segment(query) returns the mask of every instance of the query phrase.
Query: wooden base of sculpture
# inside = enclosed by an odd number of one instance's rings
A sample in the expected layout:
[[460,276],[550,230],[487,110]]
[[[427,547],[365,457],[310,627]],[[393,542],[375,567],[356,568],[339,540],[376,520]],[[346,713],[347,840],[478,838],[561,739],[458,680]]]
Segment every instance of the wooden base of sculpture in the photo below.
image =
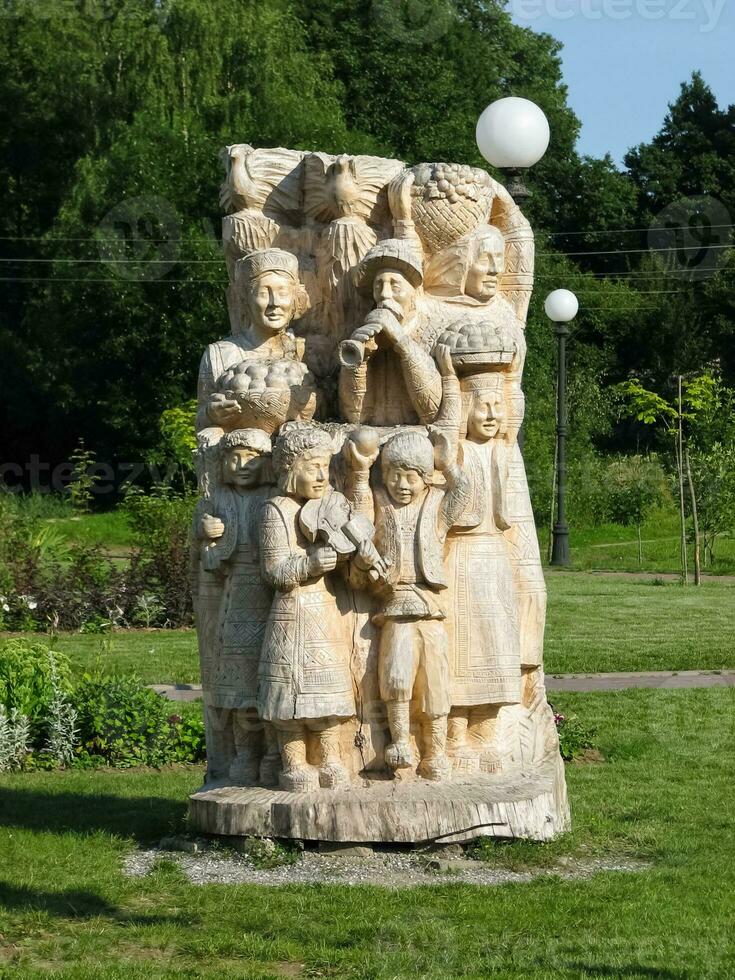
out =
[[509,775],[458,776],[445,784],[418,780],[371,779],[339,791],[319,790],[308,793],[294,793],[281,790],[231,786],[224,782],[207,784],[189,798],[189,824],[197,832],[227,836],[262,836],[308,840],[368,842],[417,843],[434,841],[461,842],[480,836],[548,840],[569,828],[569,814],[562,761],[558,756]]

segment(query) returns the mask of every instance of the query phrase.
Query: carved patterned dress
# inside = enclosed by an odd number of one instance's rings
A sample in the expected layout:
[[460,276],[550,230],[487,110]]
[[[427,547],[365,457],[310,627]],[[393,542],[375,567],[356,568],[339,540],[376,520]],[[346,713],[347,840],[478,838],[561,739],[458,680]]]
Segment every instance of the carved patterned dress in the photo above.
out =
[[352,621],[343,582],[337,574],[309,578],[307,567],[307,541],[298,524],[299,502],[287,496],[276,496],[263,507],[260,542],[263,577],[274,587],[275,593],[265,633],[260,663],[258,704],[261,717],[267,720],[316,719],[330,716],[349,717],[355,715],[355,703],[349,663],[352,649]]
[[452,705],[457,707],[487,704],[515,703],[520,701],[520,654],[517,609],[513,571],[503,530],[503,488],[505,482],[503,448],[496,440],[481,444],[463,441],[464,469],[471,482],[471,501],[460,521],[450,532],[448,540],[447,572],[449,585],[447,600],[447,619],[453,668]]
[[212,654],[202,660],[202,680],[207,702],[217,707],[245,709],[257,707],[258,664],[271,603],[272,589],[260,576],[259,537],[260,515],[264,502],[272,491],[268,486],[241,493],[221,487],[204,509],[222,520],[226,529],[223,537],[207,545],[207,564],[212,570],[207,575],[221,575],[221,595]]

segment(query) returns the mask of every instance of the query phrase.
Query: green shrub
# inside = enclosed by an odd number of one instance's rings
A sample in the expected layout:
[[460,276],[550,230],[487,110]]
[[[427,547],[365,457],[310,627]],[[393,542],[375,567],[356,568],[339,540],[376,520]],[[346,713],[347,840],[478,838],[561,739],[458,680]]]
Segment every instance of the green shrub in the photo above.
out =
[[[171,626],[185,625],[191,621],[192,608],[189,581],[190,553],[190,532],[196,497],[193,493],[178,494],[165,486],[148,495],[137,492],[128,494],[123,508],[135,537],[143,566],[150,576],[150,590],[160,605],[162,618]],[[136,614],[141,615],[140,603]]]
[[123,768],[140,765],[159,766],[173,762],[197,762],[204,756],[204,728],[202,720],[192,717],[184,718],[171,712],[171,703],[143,685],[136,675],[96,678],[86,676],[75,690],[73,700],[76,711],[80,743],[79,755],[82,762],[106,764]]
[[558,733],[562,758],[568,762],[572,761],[582,756],[586,750],[596,749],[596,729],[587,725],[576,715],[566,715],[555,712],[554,718]]
[[22,638],[6,639],[0,643],[0,701],[9,716],[15,712],[29,719],[31,744],[40,748],[47,733],[50,708],[60,691],[67,695],[71,690],[69,657],[54,651],[46,643]]
[[33,509],[22,506],[20,496],[0,492],[0,629],[18,631],[75,630],[100,633],[114,626],[178,626],[191,622],[188,563],[188,534],[194,498],[163,495],[135,498],[127,513],[135,527],[140,549],[123,568],[112,563],[98,547],[71,545],[57,528],[34,515]]

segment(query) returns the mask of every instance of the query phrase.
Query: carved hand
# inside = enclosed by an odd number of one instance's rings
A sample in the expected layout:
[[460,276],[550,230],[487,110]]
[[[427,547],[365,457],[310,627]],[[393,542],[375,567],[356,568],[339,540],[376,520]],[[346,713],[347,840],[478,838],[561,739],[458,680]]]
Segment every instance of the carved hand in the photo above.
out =
[[224,398],[222,395],[214,393],[210,398],[207,405],[207,412],[211,420],[217,425],[224,426],[231,422],[235,421],[240,415],[240,406],[237,400]]
[[395,221],[408,221],[412,220],[411,207],[411,189],[415,181],[415,175],[410,171],[404,171],[390,182],[387,189],[389,206],[392,215]]
[[444,473],[448,472],[456,463],[456,458],[449,435],[431,426],[429,432],[429,437],[434,447],[434,460],[436,468]]
[[368,539],[364,539],[357,545],[357,551],[354,561],[357,568],[364,572],[372,572],[371,577],[375,582],[379,579],[385,579],[391,564],[389,560],[382,558],[372,541]]
[[349,468],[356,473],[368,473],[379,454],[378,436],[376,431],[370,427],[363,426],[355,430],[345,442],[345,452]]
[[337,559],[337,552],[331,546],[320,546],[309,549],[307,570],[310,577],[321,575],[336,569]]
[[369,313],[364,324],[353,333],[352,339],[365,343],[379,334],[387,340],[389,344],[393,346],[403,340],[405,335],[395,314],[385,307],[379,307]]
[[218,518],[208,515],[204,515],[201,522],[201,529],[204,537],[215,540],[223,536],[225,529],[224,523]]
[[434,354],[435,360],[442,376],[447,377],[456,376],[456,372],[452,360],[451,352],[449,346],[444,344],[441,344],[436,347]]

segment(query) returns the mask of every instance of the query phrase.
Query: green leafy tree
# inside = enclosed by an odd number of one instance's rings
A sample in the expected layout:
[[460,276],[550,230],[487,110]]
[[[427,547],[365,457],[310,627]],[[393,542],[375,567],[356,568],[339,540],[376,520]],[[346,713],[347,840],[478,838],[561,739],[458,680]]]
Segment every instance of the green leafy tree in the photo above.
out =
[[653,509],[664,502],[666,487],[665,473],[655,456],[634,455],[627,457],[620,457],[610,462],[606,472],[607,484],[608,506],[613,520],[624,526],[635,526],[637,534],[638,556],[639,567],[643,562],[641,528]]

